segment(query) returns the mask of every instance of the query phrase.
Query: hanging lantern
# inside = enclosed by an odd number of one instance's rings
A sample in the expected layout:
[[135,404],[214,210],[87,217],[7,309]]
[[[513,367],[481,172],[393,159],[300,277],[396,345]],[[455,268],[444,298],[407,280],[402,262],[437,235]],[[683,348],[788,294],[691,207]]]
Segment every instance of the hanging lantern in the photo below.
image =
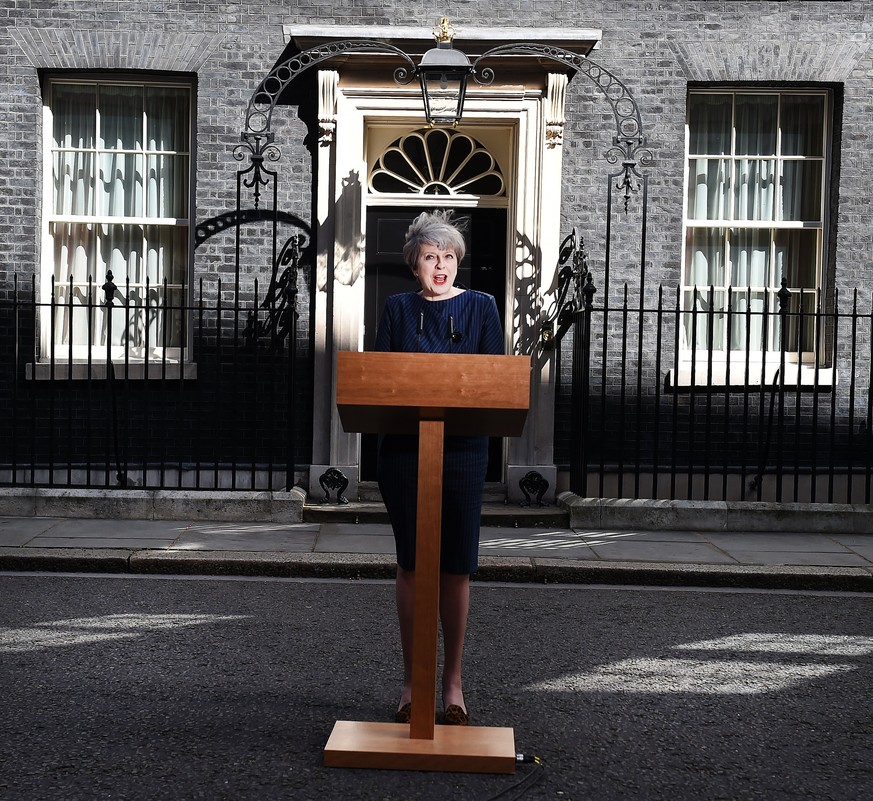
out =
[[434,35],[438,46],[429,50],[423,55],[417,70],[420,79],[427,122],[431,125],[449,125],[454,127],[461,121],[468,77],[472,72],[472,66],[468,58],[463,52],[453,49],[452,42],[455,33],[447,18],[442,18],[439,27],[434,29]]

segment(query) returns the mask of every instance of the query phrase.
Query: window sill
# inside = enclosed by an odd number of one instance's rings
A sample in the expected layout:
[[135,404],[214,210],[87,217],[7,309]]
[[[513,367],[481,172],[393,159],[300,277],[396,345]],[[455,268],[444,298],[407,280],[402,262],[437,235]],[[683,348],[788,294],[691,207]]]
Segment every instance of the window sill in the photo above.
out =
[[[734,388],[738,390],[762,387],[762,382],[766,388],[782,385],[783,381],[777,378],[778,364],[768,365],[763,371],[763,382],[761,365],[749,364],[747,380],[745,365],[731,365],[728,384],[727,366],[723,364],[712,364],[710,373],[708,364],[704,363],[695,365],[692,377],[692,368],[690,364],[679,366],[678,370],[670,369],[667,374],[667,388],[679,391],[692,388]],[[788,363],[784,367],[784,385],[786,389],[817,390],[831,390],[836,383],[837,375],[833,368],[815,368],[810,365],[801,365],[798,370],[797,363]]]
[[[25,380],[43,381],[74,380],[106,380],[108,376],[107,363],[103,361],[90,363],[74,361],[73,363],[57,361],[53,364],[47,362],[27,363],[25,370]],[[112,365],[114,369],[114,378],[118,380],[193,380],[197,378],[197,363],[161,362],[154,363],[114,361]]]

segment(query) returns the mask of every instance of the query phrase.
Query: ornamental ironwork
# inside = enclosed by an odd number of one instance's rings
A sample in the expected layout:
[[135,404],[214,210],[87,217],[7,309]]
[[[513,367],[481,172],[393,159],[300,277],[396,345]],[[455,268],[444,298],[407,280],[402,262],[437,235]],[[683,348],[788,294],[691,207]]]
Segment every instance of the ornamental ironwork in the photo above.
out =
[[617,178],[616,188],[623,192],[626,213],[631,195],[638,191],[642,177],[636,165],[648,166],[653,162],[653,156],[642,133],[642,125],[639,110],[635,101],[624,83],[608,70],[585,56],[558,47],[533,43],[515,43],[491,48],[473,62],[473,78],[481,85],[490,85],[495,80],[495,71],[489,67],[478,67],[482,62],[495,57],[513,55],[534,55],[549,59],[576,70],[590,79],[602,93],[612,109],[617,129],[605,157],[609,164],[621,164],[621,170],[613,176]]
[[349,500],[345,497],[344,493],[349,485],[349,480],[342,471],[334,467],[329,467],[324,473],[319,476],[318,481],[324,493],[324,497],[320,503],[326,504],[331,502],[330,497],[330,491],[334,489],[336,497],[335,502],[341,505],[349,505]]
[[583,238],[578,236],[575,227],[570,234],[564,239],[559,249],[558,272],[558,295],[541,326],[540,343],[543,350],[552,350],[564,336],[579,312],[590,311],[593,306],[593,297],[596,291],[588,265],[588,257]]
[[480,142],[466,134],[440,128],[424,128],[409,133],[393,141],[378,158],[369,176],[369,187],[374,194],[395,193],[408,193],[432,195],[444,195],[469,194],[489,196],[506,196],[506,187],[502,173],[494,157]]
[[251,345],[266,339],[270,353],[279,350],[287,337],[293,335],[298,314],[296,304],[300,251],[303,240],[302,235],[292,235],[285,243],[273,267],[270,283],[265,298],[259,306],[266,316],[261,320],[252,310],[249,314],[243,334],[246,341]]
[[354,52],[372,52],[396,55],[409,65],[396,68],[394,75],[395,81],[402,85],[410,83],[416,76],[416,65],[410,56],[398,48],[388,44],[371,40],[345,40],[319,45],[290,57],[272,69],[269,75],[261,81],[249,101],[242,139],[246,142],[253,138],[266,137],[272,142],[271,122],[274,109],[282,93],[301,73],[332,58]]
[[[549,487],[549,482],[540,472],[531,470],[527,472],[518,483],[520,489],[524,496],[524,500],[519,504],[523,507],[532,507],[534,500],[536,505],[540,507],[546,506],[542,499]],[[531,496],[535,496],[533,502]]]
[[[609,164],[620,165],[620,170],[610,176],[617,179],[615,187],[623,193],[626,213],[632,194],[638,191],[643,177],[638,168],[652,164],[653,156],[642,133],[641,117],[635,100],[625,85],[610,71],[585,56],[559,47],[534,43],[513,43],[492,48],[478,57],[472,64],[472,78],[480,85],[491,85],[497,76],[493,68],[481,64],[497,57],[527,55],[554,61],[587,77],[602,93],[613,111],[616,130],[605,156]],[[371,52],[396,56],[406,63],[394,70],[394,80],[401,85],[409,84],[417,75],[418,67],[409,55],[398,48],[383,42],[368,40],[345,40],[319,45],[290,57],[274,68],[255,90],[249,101],[241,144],[234,149],[234,157],[241,161],[248,155],[251,161],[251,175],[244,180],[245,185],[254,190],[256,207],[262,186],[267,184],[265,160],[275,161],[281,156],[273,143],[274,135],[271,129],[272,113],[282,93],[301,73],[332,58],[355,52]]]

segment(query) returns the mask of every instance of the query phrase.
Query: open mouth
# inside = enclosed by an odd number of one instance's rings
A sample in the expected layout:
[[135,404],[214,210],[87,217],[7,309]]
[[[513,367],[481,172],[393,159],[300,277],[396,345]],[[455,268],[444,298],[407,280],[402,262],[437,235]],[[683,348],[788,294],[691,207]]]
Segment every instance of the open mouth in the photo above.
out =
[[433,280],[435,284],[441,285],[446,284],[447,276],[443,275],[435,275]]

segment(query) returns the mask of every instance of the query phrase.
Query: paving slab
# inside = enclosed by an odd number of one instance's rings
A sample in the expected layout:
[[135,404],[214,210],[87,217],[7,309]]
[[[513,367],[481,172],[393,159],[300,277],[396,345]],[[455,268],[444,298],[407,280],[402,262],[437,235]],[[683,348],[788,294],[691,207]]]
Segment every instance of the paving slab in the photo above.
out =
[[741,564],[770,565],[795,565],[857,567],[868,567],[873,566],[872,562],[859,555],[848,552],[831,552],[820,553],[808,551],[786,551],[742,550],[730,549],[726,552]]
[[355,535],[382,536],[390,538],[393,543],[393,531],[390,524],[382,523],[322,523],[320,526],[320,531],[322,535]]
[[814,533],[712,533],[706,535],[707,540],[717,547],[727,550],[738,549],[768,551],[803,551],[823,553],[828,552],[847,552],[846,547],[835,541],[833,537]]
[[395,554],[395,545],[393,537],[382,534],[370,534],[320,533],[313,549],[315,553],[377,554]]
[[734,564],[735,560],[723,552],[707,543],[681,542],[647,542],[619,541],[593,545],[592,549],[598,558],[606,560],[707,564]]
[[33,545],[42,545],[45,538],[62,538],[76,540],[102,539],[125,540],[148,539],[172,543],[184,529],[185,524],[177,522],[157,522],[146,520],[67,519],[59,521],[43,534],[38,535],[33,541]]
[[377,523],[322,523],[313,549],[314,553],[361,554],[394,555],[395,547],[392,528],[389,524]]
[[[486,546],[480,545],[480,558],[485,555],[496,557],[504,557],[523,556],[527,558],[556,558],[556,551],[547,548],[528,547],[522,550],[515,550],[510,547]],[[597,559],[597,555],[590,549],[583,546],[569,550],[562,551],[558,557],[570,560],[586,560]]]
[[7,518],[0,518],[0,546],[20,547],[26,544],[34,538],[50,530],[63,521],[59,518],[32,518],[11,517]]
[[869,562],[873,564],[873,545],[869,545],[867,546],[848,546],[852,552],[857,554]]
[[830,534],[829,538],[850,548],[855,549],[859,547],[873,547],[873,531],[869,534]]
[[512,529],[490,527],[482,529],[480,537],[480,556],[484,554],[499,556],[554,557],[559,556],[575,559],[591,559],[596,557],[587,543],[571,529],[538,529],[534,528]]
[[123,539],[107,537],[56,537],[42,536],[32,541],[33,547],[62,549],[71,548],[104,549],[122,549],[131,550],[168,547],[171,542],[163,539],[139,538],[128,537]]
[[181,550],[196,550],[270,552],[285,551],[308,552],[313,550],[318,534],[318,525],[256,525],[242,528],[231,525],[217,529],[205,530],[197,525],[182,533],[173,543],[173,548]]
[[204,535],[219,535],[231,533],[244,534],[263,534],[288,532],[319,531],[319,524],[313,523],[262,521],[190,521],[182,526],[186,534],[198,533]]
[[654,530],[650,531],[632,530],[582,530],[576,529],[575,532],[589,545],[624,541],[645,542],[681,542],[700,543],[706,541],[706,537],[695,531],[682,531],[670,530],[662,531]]

